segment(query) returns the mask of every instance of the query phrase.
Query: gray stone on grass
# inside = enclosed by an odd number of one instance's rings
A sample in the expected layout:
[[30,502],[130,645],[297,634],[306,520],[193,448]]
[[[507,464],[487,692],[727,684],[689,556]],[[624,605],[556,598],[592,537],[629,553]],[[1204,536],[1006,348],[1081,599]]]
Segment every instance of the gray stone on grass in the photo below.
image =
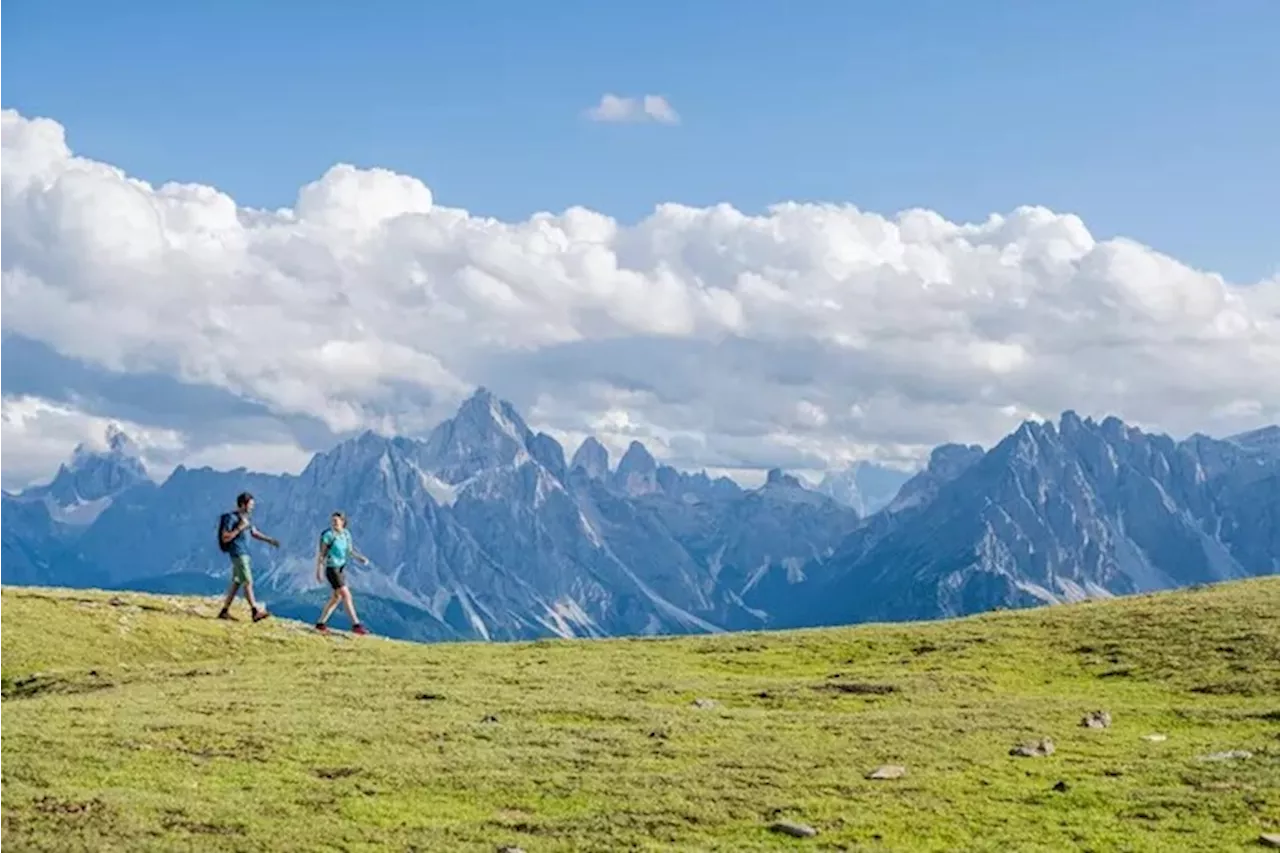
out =
[[1148,742],[1155,743],[1165,742],[1168,738],[1166,734],[1154,733],[1142,736],[1143,740]]
[[1044,738],[1019,745],[1010,750],[1010,755],[1020,757],[1045,757],[1053,755],[1056,751],[1053,741],[1049,738]]
[[1111,726],[1112,719],[1109,712],[1101,710],[1094,710],[1085,715],[1081,722],[1082,727],[1098,729],[1107,728]]
[[873,780],[893,780],[903,778],[907,772],[905,767],[896,765],[883,765],[868,775],[867,778]]
[[817,830],[810,826],[788,821],[780,821],[770,825],[770,830],[776,833],[783,834],[798,838],[807,838],[816,836],[818,834]]
[[1280,833],[1264,833],[1259,836],[1258,843],[1264,847],[1276,849],[1280,849]]
[[710,709],[718,707],[719,703],[714,700],[703,698],[696,698],[692,703],[694,707],[701,709]]
[[1253,753],[1246,750],[1230,750],[1204,755],[1199,758],[1203,761],[1220,761],[1243,760],[1249,759],[1253,757]]

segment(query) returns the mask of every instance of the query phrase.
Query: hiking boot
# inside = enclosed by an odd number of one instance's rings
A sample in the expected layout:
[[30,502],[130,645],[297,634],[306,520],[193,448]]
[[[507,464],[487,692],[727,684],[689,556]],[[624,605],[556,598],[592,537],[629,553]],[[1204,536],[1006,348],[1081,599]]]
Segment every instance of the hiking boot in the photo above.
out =
[[252,618],[255,623],[267,618],[271,615],[264,607],[254,613]]
[[357,623],[353,626],[352,631],[353,633],[359,635],[366,635],[370,633],[366,627],[361,623]]
[[219,612],[217,618],[221,620],[234,621],[238,621],[235,617],[231,616],[229,612],[224,609]]
[[322,622],[318,622],[315,626],[315,630],[321,633],[325,634],[329,633],[329,629],[326,623]]

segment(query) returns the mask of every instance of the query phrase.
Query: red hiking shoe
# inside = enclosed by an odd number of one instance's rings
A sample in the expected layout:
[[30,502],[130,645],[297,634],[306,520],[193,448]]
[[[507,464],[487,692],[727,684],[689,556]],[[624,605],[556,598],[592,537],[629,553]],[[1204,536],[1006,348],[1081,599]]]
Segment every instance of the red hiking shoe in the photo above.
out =
[[217,618],[221,620],[232,621],[238,621],[235,616],[234,618],[227,610],[223,610],[218,613]]
[[267,618],[271,615],[266,608],[262,608],[254,613],[252,618],[255,623]]
[[354,634],[361,635],[366,635],[370,633],[366,627],[362,623],[358,623],[353,626],[352,631]]
[[329,630],[328,625],[322,622],[315,625],[315,630],[323,634],[328,634]]

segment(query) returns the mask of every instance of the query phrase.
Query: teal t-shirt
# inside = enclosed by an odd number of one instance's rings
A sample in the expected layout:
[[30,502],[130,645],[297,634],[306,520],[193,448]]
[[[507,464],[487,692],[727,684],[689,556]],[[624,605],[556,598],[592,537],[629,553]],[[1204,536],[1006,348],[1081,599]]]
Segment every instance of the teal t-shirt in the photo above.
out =
[[340,568],[347,563],[352,546],[350,531],[344,529],[339,534],[331,528],[322,533],[321,540],[322,546],[327,546],[326,559],[326,565],[332,568]]

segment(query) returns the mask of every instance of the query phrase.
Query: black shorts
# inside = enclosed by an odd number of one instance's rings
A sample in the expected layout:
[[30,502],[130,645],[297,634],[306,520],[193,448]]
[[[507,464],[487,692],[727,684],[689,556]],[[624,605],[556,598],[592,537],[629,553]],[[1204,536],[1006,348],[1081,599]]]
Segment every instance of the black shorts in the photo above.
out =
[[346,585],[345,576],[345,565],[337,567],[325,566],[325,577],[329,584],[335,591],[340,589]]

